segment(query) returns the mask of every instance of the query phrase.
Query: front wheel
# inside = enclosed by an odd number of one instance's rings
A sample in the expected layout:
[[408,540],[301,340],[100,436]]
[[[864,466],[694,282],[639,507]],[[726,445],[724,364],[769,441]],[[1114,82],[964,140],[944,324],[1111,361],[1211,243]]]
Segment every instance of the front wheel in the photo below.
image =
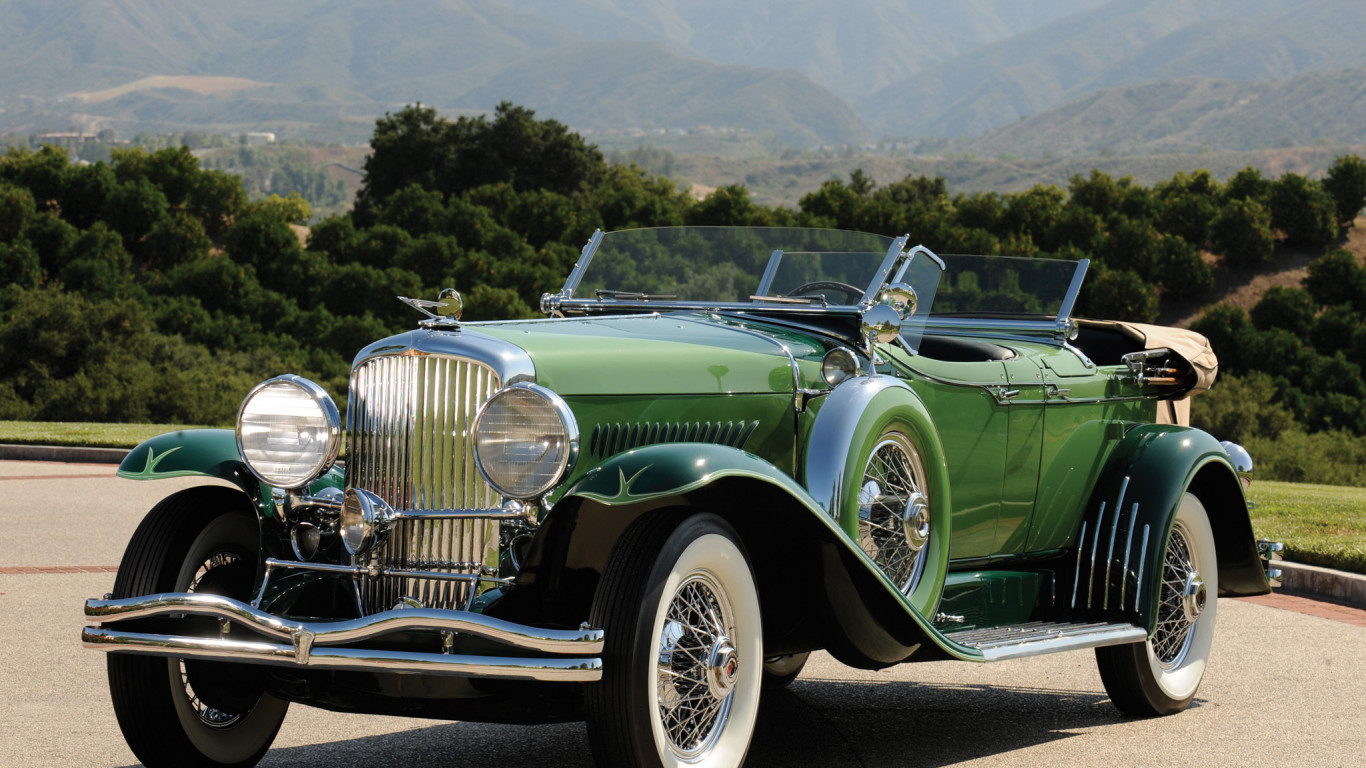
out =
[[1182,499],[1171,529],[1163,566],[1156,629],[1144,643],[1096,648],[1097,662],[1104,687],[1115,706],[1127,714],[1144,717],[1171,714],[1187,709],[1202,679],[1210,653],[1217,608],[1218,576],[1215,544],[1206,509],[1197,497],[1187,492]]
[[[285,716],[287,704],[265,693],[262,673],[242,665],[112,653],[107,658],[110,691],[119,725],[131,750],[149,768],[161,766],[251,766],[258,762],[273,740]],[[204,592],[246,600],[254,587],[260,542],[256,517],[242,493],[222,487],[201,487],[174,494],[154,507],[136,530],[119,567],[112,595],[119,598],[166,592]]]
[[587,687],[585,701],[590,741],[598,765],[718,768],[740,766],[748,749],[757,715],[763,667],[762,636],[758,597],[747,555],[734,530],[718,516],[700,513],[679,521],[677,516],[656,513],[634,523],[618,542],[606,566],[589,619],[606,632],[603,679]]

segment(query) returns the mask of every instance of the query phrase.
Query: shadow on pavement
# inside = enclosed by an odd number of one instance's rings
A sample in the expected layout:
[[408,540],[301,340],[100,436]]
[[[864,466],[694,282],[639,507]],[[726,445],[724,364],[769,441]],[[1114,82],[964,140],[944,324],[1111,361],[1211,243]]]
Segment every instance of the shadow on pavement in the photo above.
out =
[[[746,768],[809,766],[945,766],[1071,738],[1074,731],[1119,723],[1123,719],[1102,693],[1003,686],[929,684],[910,682],[859,682],[798,679],[788,690],[766,691]],[[593,765],[582,723],[535,726],[503,726],[460,722],[415,728],[407,731],[324,744],[272,749],[260,765],[264,767],[335,768],[354,766],[402,765],[406,768],[447,768],[490,765],[583,768]]]

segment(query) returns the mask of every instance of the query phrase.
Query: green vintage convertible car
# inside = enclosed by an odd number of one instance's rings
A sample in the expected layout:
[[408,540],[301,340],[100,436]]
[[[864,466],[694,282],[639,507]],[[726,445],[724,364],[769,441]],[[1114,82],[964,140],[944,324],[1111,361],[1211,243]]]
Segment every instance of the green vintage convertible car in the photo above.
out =
[[119,474],[138,480],[194,475],[225,481],[173,494],[151,510],[130,541],[111,594],[86,602],[83,644],[106,653],[114,710],[130,747],[147,766],[252,765],[267,750],[291,702],[344,711],[514,723],[585,719],[598,765],[739,766],[748,752],[762,690],[792,681],[816,649],[861,669],[943,658],[977,663],[1093,647],[1105,688],[1118,709],[1141,716],[1177,712],[1192,702],[1210,654],[1218,597],[1268,592],[1267,543],[1254,542],[1243,490],[1252,462],[1243,449],[1181,424],[1186,397],[1210,385],[1215,359],[1194,333],[1072,318],[1088,262],[938,255],[903,238],[805,229],[664,228],[594,234],[561,291],[541,299],[547,319],[462,324],[458,292],[408,302],[424,314],[414,330],[373,343],[356,356],[344,414],[317,384],[289,374],[263,382],[244,399],[236,428],[160,435],[130,452]]

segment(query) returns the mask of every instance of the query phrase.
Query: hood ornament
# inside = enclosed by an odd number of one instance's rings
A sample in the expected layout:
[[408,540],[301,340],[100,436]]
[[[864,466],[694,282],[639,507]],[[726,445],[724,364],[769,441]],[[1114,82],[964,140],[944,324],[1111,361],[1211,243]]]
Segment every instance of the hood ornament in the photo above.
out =
[[413,307],[428,317],[418,324],[424,328],[458,329],[460,319],[463,309],[463,302],[459,292],[452,288],[447,288],[441,291],[436,301],[398,296],[399,300]]

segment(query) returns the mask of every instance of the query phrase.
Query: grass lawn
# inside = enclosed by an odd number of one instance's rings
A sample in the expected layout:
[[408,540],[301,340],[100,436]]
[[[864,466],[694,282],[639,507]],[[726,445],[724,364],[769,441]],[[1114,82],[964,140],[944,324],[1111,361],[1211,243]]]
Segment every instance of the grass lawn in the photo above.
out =
[[39,422],[0,421],[0,443],[122,448],[132,448],[144,440],[162,433],[195,427],[163,425]]
[[1255,536],[1285,542],[1285,560],[1366,574],[1366,488],[1329,486],[1254,480],[1248,492],[1249,501],[1253,501],[1252,520]]
[[[1366,488],[1301,484],[1259,480],[1253,482],[1248,495],[1253,504],[1252,520],[1255,536],[1285,542],[1284,558],[1288,560],[1366,574]],[[131,448],[143,440],[161,433],[192,427],[135,424],[51,423],[0,421],[0,443],[63,445],[93,447]]]

